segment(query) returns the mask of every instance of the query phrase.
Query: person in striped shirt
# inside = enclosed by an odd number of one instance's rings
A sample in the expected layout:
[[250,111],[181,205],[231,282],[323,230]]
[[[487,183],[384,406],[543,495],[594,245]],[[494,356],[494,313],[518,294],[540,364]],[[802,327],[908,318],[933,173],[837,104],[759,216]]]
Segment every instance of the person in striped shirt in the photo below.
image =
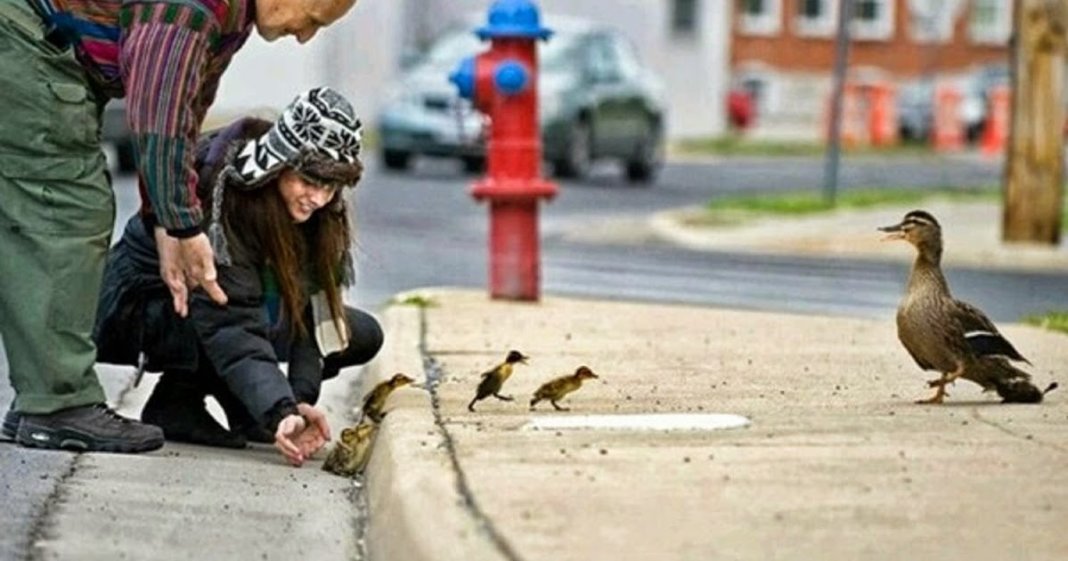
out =
[[217,281],[211,244],[201,229],[203,210],[197,197],[193,153],[205,114],[213,101],[222,75],[253,29],[269,41],[292,35],[301,44],[348,12],[358,0],[4,0],[0,5],[0,106],[6,109],[0,123],[0,328],[16,398],[4,418],[3,434],[25,446],[137,453],[161,447],[164,440],[159,428],[121,417],[106,406],[105,395],[94,369],[96,350],[90,336],[116,207],[99,139],[102,107],[109,98],[126,97],[127,123],[134,136],[142,212],[160,247],[161,273],[171,292],[176,313],[186,316],[188,290],[199,287],[220,305],[228,300]]

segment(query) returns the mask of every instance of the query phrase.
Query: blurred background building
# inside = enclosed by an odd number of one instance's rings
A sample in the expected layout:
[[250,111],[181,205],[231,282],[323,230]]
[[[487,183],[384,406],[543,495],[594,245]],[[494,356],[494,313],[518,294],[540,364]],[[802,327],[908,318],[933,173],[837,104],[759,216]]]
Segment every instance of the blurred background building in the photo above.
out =
[[[721,135],[729,129],[728,100],[734,91],[735,108],[742,92],[751,112],[745,123],[749,136],[816,140],[822,138],[830,89],[839,0],[539,0],[542,13],[583,17],[616,28],[632,42],[644,63],[661,75],[669,114],[665,133],[672,139]],[[282,107],[301,89],[321,84],[333,86],[352,98],[369,126],[375,127],[374,119],[407,64],[447,27],[474,14],[484,14],[491,0],[361,0],[352,13],[308,44],[297,48],[289,38],[268,45],[254,35],[222,82],[213,116],[218,119],[251,110]],[[1011,30],[1012,0],[855,0],[850,58],[849,81],[860,84],[884,84],[892,88],[903,135],[923,137],[935,84],[950,83],[962,92],[961,119],[981,122],[985,91],[994,83],[1007,81],[1008,40]]]

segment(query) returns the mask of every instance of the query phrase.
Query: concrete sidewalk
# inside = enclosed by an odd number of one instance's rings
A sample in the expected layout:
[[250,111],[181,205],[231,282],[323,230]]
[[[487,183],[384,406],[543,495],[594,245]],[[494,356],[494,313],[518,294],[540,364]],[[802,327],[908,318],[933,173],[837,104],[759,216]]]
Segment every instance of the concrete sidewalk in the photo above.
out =
[[[969,382],[957,383],[946,406],[915,406],[914,399],[928,396],[927,379],[897,342],[892,318],[875,321],[551,298],[534,305],[491,301],[483,293],[445,290],[426,291],[437,305],[425,309],[395,305],[384,312],[389,344],[367,373],[366,386],[400,371],[439,379],[433,394],[407,388],[395,394],[367,473],[371,522],[368,540],[372,559],[419,560],[877,559],[1064,560],[1068,550],[1068,399],[1054,391],[1042,405],[1004,405]],[[527,430],[527,423],[555,416],[702,413],[736,413],[752,420],[748,428],[713,431],[658,431],[587,429]],[[1033,362],[1035,382],[1044,387],[1068,361],[1066,337],[1017,324],[1002,329]],[[482,401],[474,414],[465,410],[482,373],[513,347],[533,357],[504,386],[516,402]],[[585,364],[601,375],[564,401],[574,410],[557,414],[546,403],[531,413],[525,404],[538,384]]]

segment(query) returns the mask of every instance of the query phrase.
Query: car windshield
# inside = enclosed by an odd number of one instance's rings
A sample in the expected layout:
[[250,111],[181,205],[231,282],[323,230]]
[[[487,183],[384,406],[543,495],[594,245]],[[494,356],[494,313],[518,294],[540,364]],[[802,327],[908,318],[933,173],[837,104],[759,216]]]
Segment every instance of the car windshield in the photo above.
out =
[[[488,47],[488,42],[482,42],[470,28],[457,28],[444,34],[437,40],[426,54],[423,63],[434,66],[450,66],[455,64],[464,57],[473,55],[484,50]],[[546,69],[555,70],[564,66],[569,60],[567,54],[571,52],[577,36],[569,33],[554,33],[549,41],[539,43],[539,54],[542,66]]]

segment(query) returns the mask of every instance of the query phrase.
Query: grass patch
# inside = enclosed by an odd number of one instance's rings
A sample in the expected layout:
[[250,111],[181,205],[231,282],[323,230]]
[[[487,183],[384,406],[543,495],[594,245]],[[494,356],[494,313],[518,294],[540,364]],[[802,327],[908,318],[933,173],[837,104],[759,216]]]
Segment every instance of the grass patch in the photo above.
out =
[[992,199],[998,195],[996,188],[991,186],[971,189],[945,187],[933,189],[870,188],[844,191],[838,194],[836,205],[832,205],[825,201],[821,193],[816,191],[774,193],[757,196],[745,196],[718,198],[707,203],[705,215],[696,221],[704,225],[728,225],[766,216],[804,216],[839,209],[861,209],[892,205],[918,204],[931,199],[974,200]]
[[[816,156],[825,154],[827,147],[824,142],[777,140],[756,140],[734,135],[726,135],[717,137],[685,139],[675,142],[672,147],[675,153],[686,155],[750,156]],[[904,143],[890,147],[877,147],[865,146],[859,147],[842,146],[842,153],[848,155],[907,155],[912,156],[927,155],[936,156],[929,146],[919,143]]]
[[1044,329],[1061,332],[1068,335],[1068,312],[1056,311],[1040,315],[1025,317],[1023,321],[1028,324],[1037,326]]

